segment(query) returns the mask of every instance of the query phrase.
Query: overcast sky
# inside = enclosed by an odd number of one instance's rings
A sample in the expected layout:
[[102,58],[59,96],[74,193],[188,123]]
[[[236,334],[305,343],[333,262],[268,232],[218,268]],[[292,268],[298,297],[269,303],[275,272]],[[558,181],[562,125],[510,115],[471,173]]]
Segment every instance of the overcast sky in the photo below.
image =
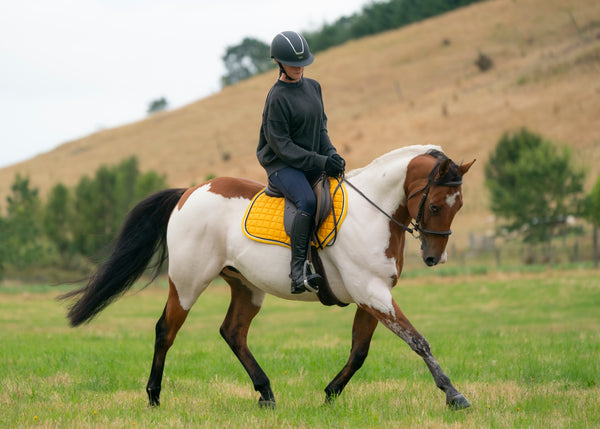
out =
[[14,164],[101,129],[114,127],[145,118],[149,102],[164,96],[172,109],[180,107],[219,91],[221,77],[225,72],[221,58],[227,47],[238,44],[246,37],[253,37],[268,43],[277,32],[287,30],[305,31],[318,29],[324,24],[359,11],[372,0],[305,0],[299,1],[245,0],[0,0],[0,167]]

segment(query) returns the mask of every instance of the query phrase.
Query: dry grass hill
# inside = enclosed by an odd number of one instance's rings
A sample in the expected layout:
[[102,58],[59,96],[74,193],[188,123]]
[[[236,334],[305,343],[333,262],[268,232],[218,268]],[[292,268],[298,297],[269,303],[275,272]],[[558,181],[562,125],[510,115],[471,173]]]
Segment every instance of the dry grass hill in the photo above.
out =
[[[453,228],[463,239],[471,229],[480,232],[491,227],[483,182],[483,166],[502,133],[523,126],[573,148],[577,161],[589,169],[589,185],[600,173],[600,2],[596,0],[489,0],[410,26],[346,44],[319,54],[305,73],[321,82],[332,140],[352,168],[362,166],[375,157],[400,146],[415,144],[438,144],[457,162],[478,158],[464,185],[465,206]],[[100,164],[113,164],[131,155],[138,156],[142,170],[153,169],[165,174],[170,185],[180,187],[202,182],[208,174],[241,176],[263,181],[265,177],[255,158],[260,119],[266,93],[276,78],[275,70],[227,88],[215,95],[176,110],[164,112],[122,127],[105,130],[71,142],[24,162],[0,170],[0,195],[3,200],[17,172],[27,175],[43,195],[57,181],[73,186],[82,175],[92,174]],[[480,52],[492,57],[494,67],[482,73],[474,64]]]

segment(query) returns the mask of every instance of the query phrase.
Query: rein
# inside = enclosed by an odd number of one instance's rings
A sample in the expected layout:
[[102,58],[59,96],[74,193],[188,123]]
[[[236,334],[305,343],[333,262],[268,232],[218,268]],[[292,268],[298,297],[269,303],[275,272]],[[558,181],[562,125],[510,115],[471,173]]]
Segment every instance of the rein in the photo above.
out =
[[403,229],[415,238],[420,238],[414,233],[436,235],[446,237],[452,234],[452,230],[442,231],[438,231],[426,229],[422,223],[424,211],[424,207],[432,184],[443,186],[456,187],[462,185],[462,178],[453,181],[443,182],[439,181],[435,182],[433,179],[441,163],[437,163],[430,173],[427,184],[422,188],[412,193],[407,199],[407,201],[416,196],[419,192],[423,192],[421,199],[417,216],[414,222],[410,223],[411,228],[399,222],[386,212],[343,176],[340,180],[346,183],[368,202],[395,224]]
[[355,186],[346,178],[342,176],[342,181],[349,185],[353,189],[368,202],[372,205],[383,214],[391,221],[402,228],[416,238],[414,234],[414,230],[401,223],[396,220],[370,199],[359,189]]

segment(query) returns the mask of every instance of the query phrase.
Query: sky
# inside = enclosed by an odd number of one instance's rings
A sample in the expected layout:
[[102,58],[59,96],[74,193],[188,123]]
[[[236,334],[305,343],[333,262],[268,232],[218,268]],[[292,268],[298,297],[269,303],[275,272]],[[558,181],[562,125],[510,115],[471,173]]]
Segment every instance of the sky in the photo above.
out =
[[68,142],[107,128],[111,128],[143,119],[151,101],[165,97],[171,109],[180,107],[216,93],[221,89],[220,80],[225,73],[222,57],[227,47],[237,45],[247,36],[269,43],[277,32],[288,30],[303,31],[319,30],[324,24],[360,11],[372,0],[304,0],[300,1],[244,0],[0,0],[0,168],[26,160]]

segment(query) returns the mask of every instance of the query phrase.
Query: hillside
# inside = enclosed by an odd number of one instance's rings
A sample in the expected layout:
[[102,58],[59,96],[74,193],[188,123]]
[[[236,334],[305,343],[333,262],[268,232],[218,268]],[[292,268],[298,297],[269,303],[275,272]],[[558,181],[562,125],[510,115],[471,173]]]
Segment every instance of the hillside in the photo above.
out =
[[[573,147],[577,161],[588,168],[590,183],[600,173],[600,4],[597,0],[489,0],[394,31],[348,43],[317,55],[315,63],[306,69],[305,75],[321,81],[331,137],[351,168],[362,166],[375,157],[397,147],[413,144],[438,144],[457,162],[478,159],[464,186],[465,206],[454,228],[464,240],[469,230],[482,231],[490,227],[483,180],[483,166],[502,133],[524,126],[553,140]],[[261,114],[266,93],[276,78],[275,70],[227,88],[215,95],[179,109],[154,115],[142,121],[93,134],[26,161],[0,170],[0,195],[3,201],[17,172],[30,176],[31,181],[44,195],[57,181],[73,186],[83,174],[92,174],[100,164],[112,164],[132,155],[138,156],[142,170],[153,169],[165,174],[170,185],[180,187],[202,182],[208,174],[241,176],[263,181],[265,177],[255,158]],[[493,58],[494,68],[481,73],[474,63],[480,51]]]

